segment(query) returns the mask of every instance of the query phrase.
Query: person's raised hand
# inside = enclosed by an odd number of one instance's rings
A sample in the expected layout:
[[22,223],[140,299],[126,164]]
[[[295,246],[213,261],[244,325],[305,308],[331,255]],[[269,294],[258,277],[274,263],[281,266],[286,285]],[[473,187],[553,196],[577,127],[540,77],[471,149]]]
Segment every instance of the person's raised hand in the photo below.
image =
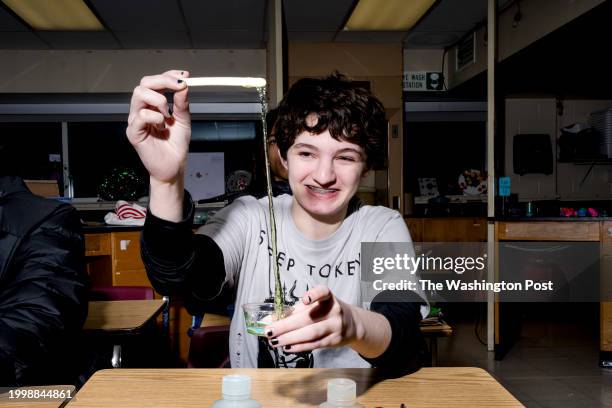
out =
[[[189,73],[183,70],[171,70],[162,74],[143,77],[133,91],[126,133],[130,142],[134,147],[150,175],[152,183],[169,184],[176,183],[182,179],[188,151],[191,134],[191,119],[188,100],[188,89],[184,79],[188,77]],[[173,101],[173,112],[170,111],[167,100],[163,92],[174,92]]]

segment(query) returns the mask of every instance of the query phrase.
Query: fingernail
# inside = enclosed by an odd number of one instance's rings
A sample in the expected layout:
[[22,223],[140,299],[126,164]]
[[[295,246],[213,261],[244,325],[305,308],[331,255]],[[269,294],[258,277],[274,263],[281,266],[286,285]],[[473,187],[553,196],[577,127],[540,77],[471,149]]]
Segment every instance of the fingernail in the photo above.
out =
[[269,337],[272,337],[273,333],[273,332],[274,331],[271,330],[267,331],[266,335]]
[[274,346],[278,344],[278,339],[274,338],[270,340],[271,345]]
[[178,78],[177,83],[181,84],[179,83],[183,83],[183,80],[179,79]]
[[304,299],[303,302],[307,304],[311,303],[311,298],[310,296],[306,296],[302,299]]
[[173,114],[173,110],[171,106],[170,108],[169,106],[168,111],[169,116],[171,116]]
[[285,346],[284,347],[285,350],[290,350],[291,349],[291,345],[287,345]]

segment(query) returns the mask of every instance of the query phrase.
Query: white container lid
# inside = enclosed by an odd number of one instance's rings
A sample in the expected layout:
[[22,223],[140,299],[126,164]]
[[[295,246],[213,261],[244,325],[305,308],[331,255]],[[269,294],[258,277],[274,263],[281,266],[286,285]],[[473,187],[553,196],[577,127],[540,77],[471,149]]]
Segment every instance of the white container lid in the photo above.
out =
[[246,375],[225,375],[222,380],[222,394],[227,396],[242,397],[250,397],[251,393],[251,378]]
[[339,406],[355,404],[356,399],[356,384],[353,380],[345,378],[335,378],[328,381],[327,386],[327,403],[330,404]]

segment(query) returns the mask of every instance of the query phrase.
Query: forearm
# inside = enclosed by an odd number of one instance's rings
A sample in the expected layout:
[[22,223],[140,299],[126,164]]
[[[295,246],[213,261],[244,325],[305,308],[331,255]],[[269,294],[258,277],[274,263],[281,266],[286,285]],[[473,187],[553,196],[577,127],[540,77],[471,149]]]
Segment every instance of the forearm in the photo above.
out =
[[363,309],[357,306],[351,305],[351,311],[355,325],[355,340],[349,345],[363,357],[370,358],[376,358],[383,354],[390,344],[392,335],[391,326],[386,317],[381,314]]
[[223,253],[216,243],[210,237],[192,233],[194,207],[189,194],[185,192],[181,206],[181,218],[179,222],[173,222],[161,219],[151,212],[147,215],[141,241],[141,253],[149,278],[157,292],[166,295],[181,295],[191,313],[196,314],[209,306],[206,302],[220,294],[225,278],[225,273]]
[[182,176],[173,183],[169,183],[159,182],[150,176],[150,196],[149,209],[155,216],[163,220],[174,222],[180,222],[183,218],[184,182]]
[[[375,352],[360,353],[364,359],[374,366],[389,369],[396,369],[416,368],[419,363],[419,355],[424,346],[420,328],[421,315],[420,308],[423,303],[421,298],[415,293],[411,292],[382,292],[373,299],[370,312],[385,319],[390,328],[390,339],[382,353],[374,357]],[[370,334],[374,336],[380,336],[376,333]],[[380,348],[375,350],[380,353]]]

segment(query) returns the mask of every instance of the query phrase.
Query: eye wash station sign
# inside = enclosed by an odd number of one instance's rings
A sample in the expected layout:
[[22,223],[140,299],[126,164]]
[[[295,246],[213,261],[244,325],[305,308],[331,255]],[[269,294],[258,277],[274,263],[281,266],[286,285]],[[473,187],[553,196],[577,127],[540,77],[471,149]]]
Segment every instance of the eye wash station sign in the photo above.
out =
[[443,74],[440,72],[414,71],[405,71],[403,77],[403,91],[443,91]]

